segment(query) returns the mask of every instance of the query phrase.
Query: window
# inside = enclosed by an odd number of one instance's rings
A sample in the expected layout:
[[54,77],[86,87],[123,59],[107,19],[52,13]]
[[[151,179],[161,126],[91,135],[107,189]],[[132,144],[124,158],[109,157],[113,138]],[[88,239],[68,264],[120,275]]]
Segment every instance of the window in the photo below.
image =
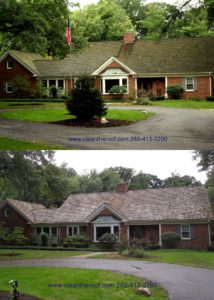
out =
[[64,80],[58,80],[58,88],[60,89],[64,89]]
[[6,81],[6,93],[13,93],[13,86],[12,81]]
[[115,234],[119,240],[119,225],[111,224],[101,224],[99,225],[95,224],[93,225],[94,229],[94,241],[97,242],[99,241],[99,239],[103,234],[108,233]]
[[108,227],[97,227],[96,230],[96,241],[98,241],[101,236],[106,233],[111,233],[111,227],[110,226]]
[[57,227],[51,227],[51,235],[55,235],[56,237],[57,233]]
[[13,62],[10,60],[9,59],[6,63],[6,69],[9,69],[7,70],[12,69],[13,69]]
[[119,79],[106,79],[105,82],[105,93],[109,93],[110,89],[114,86],[117,85],[118,87],[119,83]]
[[192,77],[186,77],[185,80],[185,90],[188,91],[194,91],[194,78]]
[[47,227],[44,227],[43,229],[43,233],[44,232],[49,235],[49,229],[51,228]]
[[190,239],[190,225],[181,225],[181,239]]
[[71,226],[67,227],[67,235],[71,236],[75,236],[75,235],[79,234],[79,226]]
[[39,235],[41,234],[42,230],[42,228],[40,227],[36,227],[36,234]]
[[9,208],[5,208],[4,212],[4,216],[7,217],[9,217],[10,213],[10,209]]
[[121,77],[117,78],[113,78],[103,77],[101,80],[101,92],[104,94],[108,94],[111,88],[116,85],[117,86],[122,86],[126,88],[126,93],[128,93],[128,82],[127,78]]
[[47,80],[42,80],[41,83],[42,83],[42,87],[47,88]]
[[54,86],[56,86],[56,80],[49,80],[49,87]]

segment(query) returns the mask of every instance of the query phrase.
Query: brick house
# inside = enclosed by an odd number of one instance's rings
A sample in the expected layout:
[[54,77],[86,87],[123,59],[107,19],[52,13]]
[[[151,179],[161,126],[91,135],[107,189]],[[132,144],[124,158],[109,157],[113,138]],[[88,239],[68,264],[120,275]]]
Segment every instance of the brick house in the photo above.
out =
[[59,208],[49,209],[41,205],[15,200],[7,200],[0,205],[0,218],[4,223],[7,228],[11,229],[15,226],[19,226],[23,227],[25,236],[29,239],[35,235],[44,232],[58,236],[58,241],[62,242],[66,236],[73,236],[77,234],[83,234],[88,235],[90,241],[96,244],[101,236],[107,232],[116,234],[118,239],[125,238],[131,239],[138,238],[153,242],[162,245],[161,240],[161,236],[164,232],[171,231],[177,232],[181,237],[181,241],[179,247],[186,248],[194,247],[201,248],[205,248],[211,244],[210,228],[210,224],[214,219],[208,197],[207,190],[203,187],[191,187],[167,188],[129,191],[127,184],[118,184],[116,188],[116,192],[107,192],[71,195]]
[[82,75],[86,75],[90,76],[94,79],[95,85],[101,91],[105,98],[110,98],[109,91],[113,85],[125,86],[127,92],[122,96],[125,98],[136,98],[141,96],[143,92],[151,92],[156,96],[167,96],[166,90],[169,85],[174,84],[179,84],[183,86],[184,90],[183,98],[192,98],[196,97],[204,99],[209,96],[213,95],[214,49],[214,37],[188,38],[149,40],[136,40],[134,33],[124,33],[124,41],[114,41],[96,42],[90,43],[88,47],[76,54],[69,55],[61,60],[47,60],[38,55],[34,54],[11,50],[5,53],[0,59],[0,98],[9,98],[13,97],[12,79],[18,74],[25,76],[34,84],[41,80],[48,96],[51,86],[56,86],[61,94],[67,94],[71,90],[75,83],[76,78]]

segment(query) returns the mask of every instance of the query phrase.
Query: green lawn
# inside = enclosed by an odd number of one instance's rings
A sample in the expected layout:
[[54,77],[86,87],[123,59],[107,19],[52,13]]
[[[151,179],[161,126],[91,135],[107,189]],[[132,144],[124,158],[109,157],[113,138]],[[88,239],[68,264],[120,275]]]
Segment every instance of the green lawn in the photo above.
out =
[[21,102],[13,101],[15,102],[9,101],[0,101],[0,110],[5,109],[30,109],[43,108],[56,107],[56,108],[60,107],[64,107],[66,105],[63,103],[59,103],[39,102],[33,101],[25,102]]
[[[26,293],[47,300],[101,300],[116,300],[145,299],[145,297],[141,295],[137,295],[134,288],[127,288],[117,287],[117,283],[121,283],[128,284],[135,283],[143,286],[144,282],[143,279],[128,275],[124,275],[113,272],[98,270],[75,269],[50,267],[15,267],[11,268],[0,268],[1,275],[0,280],[0,290],[11,290],[11,289],[8,283],[11,279],[19,281],[19,289],[20,293]],[[155,300],[161,300],[168,299],[167,292],[159,286],[151,289],[152,291],[152,296],[148,299]],[[97,287],[79,288],[81,287],[72,288],[70,284],[82,284],[80,283],[93,285],[97,284]]]
[[[201,267],[214,269],[214,252],[205,251],[185,250],[163,249],[158,250],[152,250],[146,251],[146,254],[151,257],[139,259],[142,260],[158,262],[163,262],[177,264],[197,267]],[[128,258],[116,253],[110,253],[108,254],[102,254],[95,256],[91,257],[94,258],[107,258],[124,259]]]
[[[87,251],[58,251],[38,250],[34,250],[14,249],[0,249],[0,256],[0,260],[8,260],[27,259],[34,259],[53,258],[59,258],[68,257],[77,256],[85,254],[89,254],[93,252]],[[1,256],[3,254],[12,254],[10,253],[20,254],[16,256]]]
[[[66,109],[64,108],[59,108],[57,109],[43,109],[25,110],[21,110],[4,112],[0,113],[0,117],[2,117],[8,119],[14,119],[27,121],[38,122],[51,122],[74,118],[72,117],[74,116],[69,115]],[[104,116],[108,119],[115,119],[133,121],[138,121],[146,119],[152,115],[155,115],[152,113],[144,113],[140,111],[135,111],[113,110],[109,110],[106,116]]]
[[64,148],[55,145],[51,145],[46,143],[37,141],[35,142],[31,142],[18,140],[1,137],[0,138],[0,150],[22,150],[26,149],[31,150],[49,150],[62,149]]
[[153,106],[157,106],[173,108],[183,108],[202,109],[214,109],[214,101],[205,101],[187,100],[164,100],[160,101],[153,101],[152,104]]

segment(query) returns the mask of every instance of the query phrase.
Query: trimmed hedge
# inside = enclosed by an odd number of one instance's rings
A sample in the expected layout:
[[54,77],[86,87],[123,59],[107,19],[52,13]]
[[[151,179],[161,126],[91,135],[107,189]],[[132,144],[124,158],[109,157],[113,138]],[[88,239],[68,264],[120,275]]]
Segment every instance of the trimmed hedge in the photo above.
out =
[[205,99],[208,101],[214,101],[214,96],[209,96]]
[[27,98],[23,99],[17,98],[11,98],[9,99],[0,99],[0,102],[44,102],[51,103],[49,102],[58,103],[56,102],[61,103],[63,103],[67,100],[62,98],[57,99],[49,98]]
[[90,248],[82,248],[70,247],[66,248],[61,246],[56,247],[52,247],[48,246],[47,247],[37,246],[1,246],[0,244],[0,249],[14,249],[31,250],[37,250],[60,251],[94,251],[92,252],[100,251],[100,249],[95,249],[91,250]]

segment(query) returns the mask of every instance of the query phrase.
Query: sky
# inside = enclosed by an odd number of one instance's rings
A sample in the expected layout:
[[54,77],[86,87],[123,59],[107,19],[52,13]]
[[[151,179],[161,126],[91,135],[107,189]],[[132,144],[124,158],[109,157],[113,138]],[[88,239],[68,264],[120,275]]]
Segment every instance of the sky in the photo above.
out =
[[88,173],[90,170],[95,169],[101,171],[106,168],[120,166],[134,169],[138,172],[140,171],[158,176],[159,178],[164,179],[170,176],[172,172],[176,172],[182,175],[189,175],[195,177],[203,183],[206,181],[206,172],[199,172],[199,168],[197,166],[197,161],[192,160],[193,151],[179,150],[181,151],[173,150],[141,150],[143,151],[135,150],[129,151],[123,150],[119,151],[105,150],[107,151],[100,150],[94,151],[90,150],[66,151],[61,151],[56,151],[55,159],[57,166],[64,162],[65,162],[80,174]]

